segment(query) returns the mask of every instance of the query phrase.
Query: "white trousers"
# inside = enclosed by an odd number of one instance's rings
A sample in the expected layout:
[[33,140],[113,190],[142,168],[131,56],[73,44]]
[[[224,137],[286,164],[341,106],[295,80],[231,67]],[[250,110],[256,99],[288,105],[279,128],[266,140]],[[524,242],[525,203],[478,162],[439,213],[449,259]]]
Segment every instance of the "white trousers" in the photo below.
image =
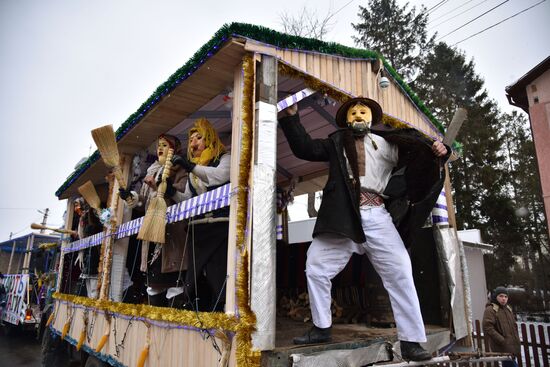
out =
[[395,321],[399,340],[415,342],[426,342],[426,337],[419,302],[413,279],[410,257],[392,221],[391,217],[382,205],[381,207],[360,208],[363,229],[366,237],[366,242],[361,244],[355,243],[349,238],[330,234],[318,235],[312,242],[307,254],[306,271],[308,289],[313,322],[317,327],[324,328],[331,326],[332,322],[331,313],[331,281],[337,274],[343,270],[353,253],[366,254],[375,269],[381,278],[385,288],[388,292]]

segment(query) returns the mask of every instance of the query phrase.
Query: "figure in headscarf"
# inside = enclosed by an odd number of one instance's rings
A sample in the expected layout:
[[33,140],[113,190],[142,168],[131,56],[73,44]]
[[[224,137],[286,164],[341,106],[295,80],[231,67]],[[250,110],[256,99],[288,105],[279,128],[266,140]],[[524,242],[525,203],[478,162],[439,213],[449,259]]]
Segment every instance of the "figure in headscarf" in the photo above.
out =
[[[162,244],[149,243],[148,241],[143,241],[142,246],[140,270],[147,273],[147,293],[149,297],[150,304],[157,306],[167,306],[167,300],[179,295],[183,292],[183,281],[187,267],[187,263],[185,250],[186,246],[186,224],[183,220],[166,225],[166,243]],[[175,154],[181,154],[181,143],[176,136],[161,134],[157,142],[157,160],[148,168],[139,192],[120,189],[120,196],[127,204],[131,208],[145,214],[151,199],[157,195],[157,184],[160,180],[169,149],[173,149]],[[173,166],[170,175],[171,186],[164,196],[168,207],[176,202],[169,197],[179,190],[183,192],[187,179],[187,172],[181,168]]]
[[[204,274],[210,290],[210,304],[203,306],[206,311],[223,311],[225,303],[225,291],[227,268],[227,254],[229,207],[225,207],[208,213],[191,218],[189,222],[189,238],[191,242],[186,283],[186,287],[192,301],[199,290],[195,288],[199,277]],[[230,163],[231,159],[215,130],[207,119],[200,117],[189,131],[187,152],[186,156],[175,155],[172,160],[175,166],[183,167],[190,175],[184,192],[176,192],[172,197],[175,201],[179,202],[215,189],[229,182],[230,176]],[[194,308],[199,309],[196,299],[193,303]]]

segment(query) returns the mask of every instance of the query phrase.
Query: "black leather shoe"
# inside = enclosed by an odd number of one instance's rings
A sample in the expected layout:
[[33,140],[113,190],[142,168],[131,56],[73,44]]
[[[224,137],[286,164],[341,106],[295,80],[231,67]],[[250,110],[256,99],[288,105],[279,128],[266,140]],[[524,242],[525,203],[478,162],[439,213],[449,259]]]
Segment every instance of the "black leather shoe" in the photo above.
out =
[[404,360],[413,361],[423,361],[428,360],[432,358],[431,354],[421,347],[419,343],[415,342],[400,341],[401,351],[401,355]]
[[313,344],[329,342],[332,340],[331,335],[331,327],[325,328],[319,328],[314,325],[311,329],[306,332],[303,336],[295,337],[293,340],[294,344]]

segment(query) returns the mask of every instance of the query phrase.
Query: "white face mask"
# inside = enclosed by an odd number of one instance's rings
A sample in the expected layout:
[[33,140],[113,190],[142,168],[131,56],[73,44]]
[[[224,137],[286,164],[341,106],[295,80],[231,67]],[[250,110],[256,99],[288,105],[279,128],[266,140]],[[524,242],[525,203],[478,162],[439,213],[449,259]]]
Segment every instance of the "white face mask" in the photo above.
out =
[[347,112],[347,122],[354,132],[365,134],[371,126],[372,120],[372,112],[369,107],[359,103],[349,108]]

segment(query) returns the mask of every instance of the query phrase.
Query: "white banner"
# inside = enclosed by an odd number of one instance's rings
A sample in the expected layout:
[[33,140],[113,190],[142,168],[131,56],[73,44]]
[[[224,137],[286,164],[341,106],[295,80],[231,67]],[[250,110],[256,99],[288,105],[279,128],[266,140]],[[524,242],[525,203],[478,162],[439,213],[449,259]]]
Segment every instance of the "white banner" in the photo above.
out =
[[10,275],[5,275],[3,279],[0,279],[0,283],[4,285],[7,293],[5,298],[6,304],[2,312],[2,320],[15,325],[19,324],[20,320],[24,317],[25,313],[26,305],[24,297],[26,296],[26,287],[27,289],[29,274],[12,274]]

